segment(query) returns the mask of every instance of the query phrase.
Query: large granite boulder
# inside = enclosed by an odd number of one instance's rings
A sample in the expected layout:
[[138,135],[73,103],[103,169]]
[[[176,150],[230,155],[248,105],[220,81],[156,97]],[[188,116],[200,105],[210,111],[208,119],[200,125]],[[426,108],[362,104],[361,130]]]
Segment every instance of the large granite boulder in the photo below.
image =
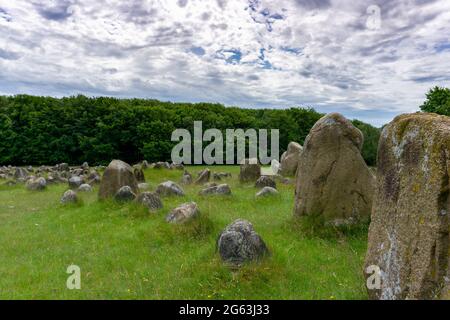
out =
[[266,245],[260,236],[255,232],[252,224],[245,220],[238,219],[223,230],[219,236],[217,243],[217,248],[223,261],[235,265],[239,265],[245,262],[259,259],[268,253],[268,250]]
[[332,113],[322,118],[314,125],[306,139],[297,172],[294,215],[299,216],[320,216],[326,224],[337,225],[345,225],[352,224],[369,219],[371,210],[374,184],[374,177],[369,170],[361,154],[361,150],[363,143],[363,133],[340,114]]
[[[368,291],[371,299],[450,299],[450,250],[449,231],[450,193],[450,118],[433,114],[416,113],[397,116],[383,131],[379,142],[377,180],[368,239],[368,249],[365,262],[366,277],[371,285]],[[376,287],[376,281],[372,281],[376,268],[379,268],[380,286]]]
[[136,179],[134,175],[132,167],[128,164],[120,160],[113,160],[104,171],[103,177],[100,185],[98,197],[101,200],[114,197],[121,187],[125,186],[129,186],[131,190],[134,194],[138,194],[138,187]]
[[294,142],[289,143],[287,151],[281,156],[279,173],[284,176],[294,176],[296,173],[301,154],[303,150],[302,146],[298,143]]
[[31,178],[26,182],[26,188],[31,191],[41,191],[46,189],[47,187],[47,182],[45,178],[42,177],[34,178],[35,177]]
[[240,167],[240,173],[239,178],[240,182],[246,183],[247,182],[255,182],[260,178],[261,174],[261,167],[257,159],[251,158],[253,159],[245,159],[241,162]]

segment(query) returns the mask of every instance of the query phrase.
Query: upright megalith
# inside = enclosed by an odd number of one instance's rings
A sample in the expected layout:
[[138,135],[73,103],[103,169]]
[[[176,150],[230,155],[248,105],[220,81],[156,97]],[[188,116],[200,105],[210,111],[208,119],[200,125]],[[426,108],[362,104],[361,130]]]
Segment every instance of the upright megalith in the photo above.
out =
[[115,197],[116,193],[124,186],[128,186],[134,194],[139,194],[138,185],[134,174],[133,169],[130,165],[120,160],[113,160],[108,166],[105,170],[101,182],[98,196],[100,200],[102,200]]
[[258,159],[254,158],[250,158],[252,159],[244,159],[240,164],[240,171],[239,178],[240,182],[246,183],[247,182],[255,182],[260,178],[261,174],[261,167],[258,161]]
[[303,150],[302,146],[298,143],[294,142],[290,142],[288,146],[287,151],[283,153],[280,160],[281,160],[279,169],[279,173],[284,176],[294,176],[296,173],[300,157]]
[[374,179],[361,154],[361,150],[363,143],[363,134],[349,121],[340,114],[332,113],[322,118],[314,125],[306,139],[300,158],[297,174],[294,215],[299,216],[319,216],[325,223],[334,225],[351,224],[369,218],[372,205]]
[[[449,242],[450,182],[450,117],[417,113],[398,116],[383,131],[379,142],[377,180],[370,226],[365,266],[365,272],[370,285],[368,290],[371,299],[431,299],[435,298],[450,299],[449,265],[450,259]],[[379,286],[374,285],[376,273],[380,275]]]

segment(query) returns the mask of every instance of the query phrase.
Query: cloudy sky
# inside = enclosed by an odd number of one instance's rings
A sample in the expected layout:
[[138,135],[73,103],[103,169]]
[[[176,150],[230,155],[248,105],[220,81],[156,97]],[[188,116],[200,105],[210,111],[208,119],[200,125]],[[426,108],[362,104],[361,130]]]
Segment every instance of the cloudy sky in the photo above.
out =
[[24,93],[42,95],[61,96],[78,94],[126,97],[146,97],[164,100],[198,102],[203,101],[257,108],[265,107],[284,108],[294,106],[311,106],[322,112],[338,111],[351,118],[357,118],[380,126],[400,113],[416,111],[423,101],[426,90],[435,85],[450,86],[450,0],[183,0],[45,0],[0,0],[0,94]]

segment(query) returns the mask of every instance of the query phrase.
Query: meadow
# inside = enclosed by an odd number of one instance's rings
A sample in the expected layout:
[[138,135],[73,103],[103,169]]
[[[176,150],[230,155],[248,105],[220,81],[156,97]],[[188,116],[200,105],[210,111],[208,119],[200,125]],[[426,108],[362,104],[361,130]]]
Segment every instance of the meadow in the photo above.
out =
[[[183,186],[187,196],[163,198],[164,208],[155,213],[149,213],[146,209],[135,204],[124,204],[97,201],[97,186],[92,193],[79,193],[82,204],[67,206],[60,205],[60,197],[69,187],[65,184],[50,185],[45,191],[37,192],[27,191],[24,185],[0,186],[0,299],[367,299],[362,270],[367,243],[367,229],[351,233],[319,234],[308,232],[292,215],[294,200],[294,186],[278,183],[279,196],[255,200],[256,188],[251,184],[238,183],[239,166],[235,166],[209,167],[214,172],[231,172],[233,177],[223,181],[229,184],[233,192],[232,196],[198,196],[201,186]],[[269,248],[272,255],[259,262],[247,264],[239,269],[233,269],[223,264],[216,250],[216,240],[221,230],[237,218],[250,220]],[[199,206],[202,217],[186,225],[172,225],[165,222],[165,215],[178,204],[194,200]],[[179,182],[183,171],[147,169],[144,174],[153,192],[159,183],[168,180]],[[67,268],[70,264],[81,267],[81,290],[66,289]],[[187,167],[194,175],[205,167]]]

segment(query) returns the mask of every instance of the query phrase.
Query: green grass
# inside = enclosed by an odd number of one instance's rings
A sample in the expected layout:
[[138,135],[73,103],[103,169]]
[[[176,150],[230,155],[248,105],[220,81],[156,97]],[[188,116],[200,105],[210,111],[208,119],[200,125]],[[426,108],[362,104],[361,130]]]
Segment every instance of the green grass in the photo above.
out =
[[[241,185],[237,182],[238,166],[226,167],[212,167],[212,171],[229,171],[234,177],[227,180],[233,191],[232,197],[198,196],[199,186],[184,187],[187,196],[180,198],[163,198],[164,209],[154,214],[148,213],[144,208],[131,204],[121,205],[110,202],[99,203],[96,198],[98,188],[92,194],[81,194],[82,205],[63,207],[58,203],[67,185],[54,185],[42,192],[30,192],[22,185],[11,187],[0,186],[0,299],[366,299],[362,269],[367,237],[364,231],[325,237],[305,232],[292,217],[294,187],[279,184],[280,197],[255,201],[255,188],[251,185]],[[271,255],[260,263],[248,264],[238,270],[233,270],[221,263],[215,244],[218,235],[223,228],[239,217],[251,221],[270,249]],[[165,223],[165,216],[172,208],[186,201],[197,201],[201,211],[201,218],[187,225],[176,226]],[[160,170],[148,169],[145,175],[153,190],[161,182],[169,179],[178,182],[183,171]],[[81,267],[81,290],[66,289],[67,267],[73,264]],[[188,168],[193,173],[200,171],[203,167]]]

